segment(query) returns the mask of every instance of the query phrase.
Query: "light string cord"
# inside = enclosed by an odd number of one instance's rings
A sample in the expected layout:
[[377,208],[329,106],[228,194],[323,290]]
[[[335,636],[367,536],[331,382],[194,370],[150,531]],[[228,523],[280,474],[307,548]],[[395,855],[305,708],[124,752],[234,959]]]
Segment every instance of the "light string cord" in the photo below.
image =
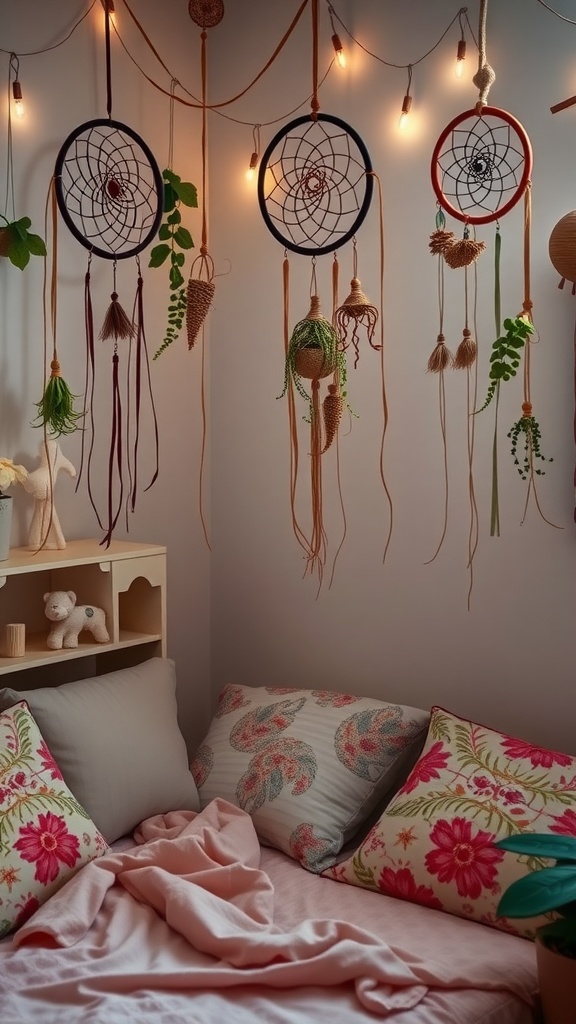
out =
[[11,52],[8,70],[7,107],[7,139],[6,162],[6,185],[4,209],[4,216],[8,220],[8,207],[11,206],[12,214],[12,219],[15,219],[15,201],[14,184],[13,161],[13,146],[12,113],[11,94],[12,74],[14,74],[14,80],[18,79],[19,61],[17,55]]
[[[35,56],[49,52],[59,47],[68,41],[77,29],[91,12],[93,8],[98,2],[98,0],[91,0],[90,4],[85,12],[73,26],[66,36],[57,43],[31,51],[23,51],[17,54],[20,57]],[[8,53],[12,56],[12,52],[0,47],[0,53]]]
[[495,72],[488,62],[486,56],[486,28],[488,0],[480,0],[478,39],[478,69],[476,73],[473,77],[473,83],[479,88],[479,98],[476,107],[477,114],[480,114],[483,106],[487,104],[489,91],[495,79]]

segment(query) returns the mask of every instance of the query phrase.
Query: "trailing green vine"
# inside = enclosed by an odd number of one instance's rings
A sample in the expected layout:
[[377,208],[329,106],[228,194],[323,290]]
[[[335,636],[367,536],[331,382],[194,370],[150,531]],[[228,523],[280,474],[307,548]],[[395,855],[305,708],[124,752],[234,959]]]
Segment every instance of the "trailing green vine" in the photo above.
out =
[[179,176],[169,169],[165,169],[163,173],[164,187],[163,212],[167,215],[158,232],[159,244],[153,247],[150,254],[149,267],[160,267],[170,258],[169,281],[171,291],[168,309],[168,320],[163,341],[153,358],[157,359],[164,350],[177,339],[184,321],[186,310],[186,283],[182,271],[185,261],[185,251],[195,247],[190,231],[181,224],[180,206],[198,207],[196,186],[189,182],[183,182]]
[[[552,462],[554,458],[546,458],[541,451],[541,433],[539,425],[536,419],[531,413],[531,403],[523,403],[523,416],[514,425],[507,435],[511,442],[511,452],[514,462],[522,479],[527,481],[532,471],[537,475],[544,475],[545,470],[534,467],[534,460],[540,460],[544,462]],[[524,439],[524,452],[521,461],[518,455],[518,445],[522,434]]]
[[507,381],[516,375],[521,359],[521,352],[529,336],[534,333],[534,328],[531,322],[525,316],[521,315],[514,318],[506,318],[503,325],[506,332],[493,343],[490,359],[489,384],[486,398],[483,404],[475,413],[483,411],[490,403],[494,397],[497,389],[502,381]]

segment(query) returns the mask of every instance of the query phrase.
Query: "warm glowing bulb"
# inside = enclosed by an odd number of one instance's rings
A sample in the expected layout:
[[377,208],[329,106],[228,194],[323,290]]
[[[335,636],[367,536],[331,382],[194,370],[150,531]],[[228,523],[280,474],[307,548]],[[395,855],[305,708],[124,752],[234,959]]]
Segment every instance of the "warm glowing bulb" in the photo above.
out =
[[335,32],[332,37],[332,43],[334,48],[336,59],[338,63],[341,68],[346,68],[346,56],[343,49],[341,41],[338,35]]
[[248,170],[246,172],[246,180],[251,181],[255,178],[256,169],[258,161],[258,152],[253,152],[251,156]]
[[406,125],[412,102],[412,98],[408,93],[404,98],[398,124],[399,129],[403,129]]
[[22,89],[19,81],[14,81],[12,86],[14,105],[14,112],[18,118],[23,118],[25,113],[25,109],[22,96]]
[[462,78],[466,56],[466,41],[462,38],[458,44],[457,55],[455,69],[455,75],[458,79]]

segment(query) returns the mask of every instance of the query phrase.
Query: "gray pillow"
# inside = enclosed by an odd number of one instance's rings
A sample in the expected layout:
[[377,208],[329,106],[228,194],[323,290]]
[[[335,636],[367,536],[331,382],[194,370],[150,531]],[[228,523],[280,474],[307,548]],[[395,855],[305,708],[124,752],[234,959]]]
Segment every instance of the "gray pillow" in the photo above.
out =
[[145,818],[172,810],[200,808],[198,793],[188,766],[186,745],[177,722],[175,665],[171,659],[153,658],[134,667],[57,686],[19,692],[10,688],[0,689],[0,711],[20,700],[25,700],[67,784],[78,801],[86,810],[109,843],[130,832]]

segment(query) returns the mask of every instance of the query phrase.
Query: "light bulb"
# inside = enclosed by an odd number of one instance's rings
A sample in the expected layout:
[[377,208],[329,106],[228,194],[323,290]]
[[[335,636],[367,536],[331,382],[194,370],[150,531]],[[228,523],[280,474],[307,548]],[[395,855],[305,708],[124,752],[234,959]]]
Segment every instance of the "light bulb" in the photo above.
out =
[[21,83],[17,80],[13,82],[12,86],[14,105],[14,111],[16,115],[20,119],[24,117],[25,111],[22,95]]
[[334,48],[336,59],[338,63],[341,68],[346,68],[346,56],[344,52],[342,44],[338,34],[334,33],[332,36],[332,43]]
[[403,129],[406,124],[410,110],[412,101],[412,97],[408,94],[406,94],[403,101],[402,106],[401,113],[399,118],[398,125],[399,129]]
[[455,75],[458,79],[462,78],[466,56],[466,41],[462,38],[458,43],[455,71]]
[[254,179],[258,162],[258,152],[253,152],[251,156],[248,170],[246,172],[246,179],[251,182]]

